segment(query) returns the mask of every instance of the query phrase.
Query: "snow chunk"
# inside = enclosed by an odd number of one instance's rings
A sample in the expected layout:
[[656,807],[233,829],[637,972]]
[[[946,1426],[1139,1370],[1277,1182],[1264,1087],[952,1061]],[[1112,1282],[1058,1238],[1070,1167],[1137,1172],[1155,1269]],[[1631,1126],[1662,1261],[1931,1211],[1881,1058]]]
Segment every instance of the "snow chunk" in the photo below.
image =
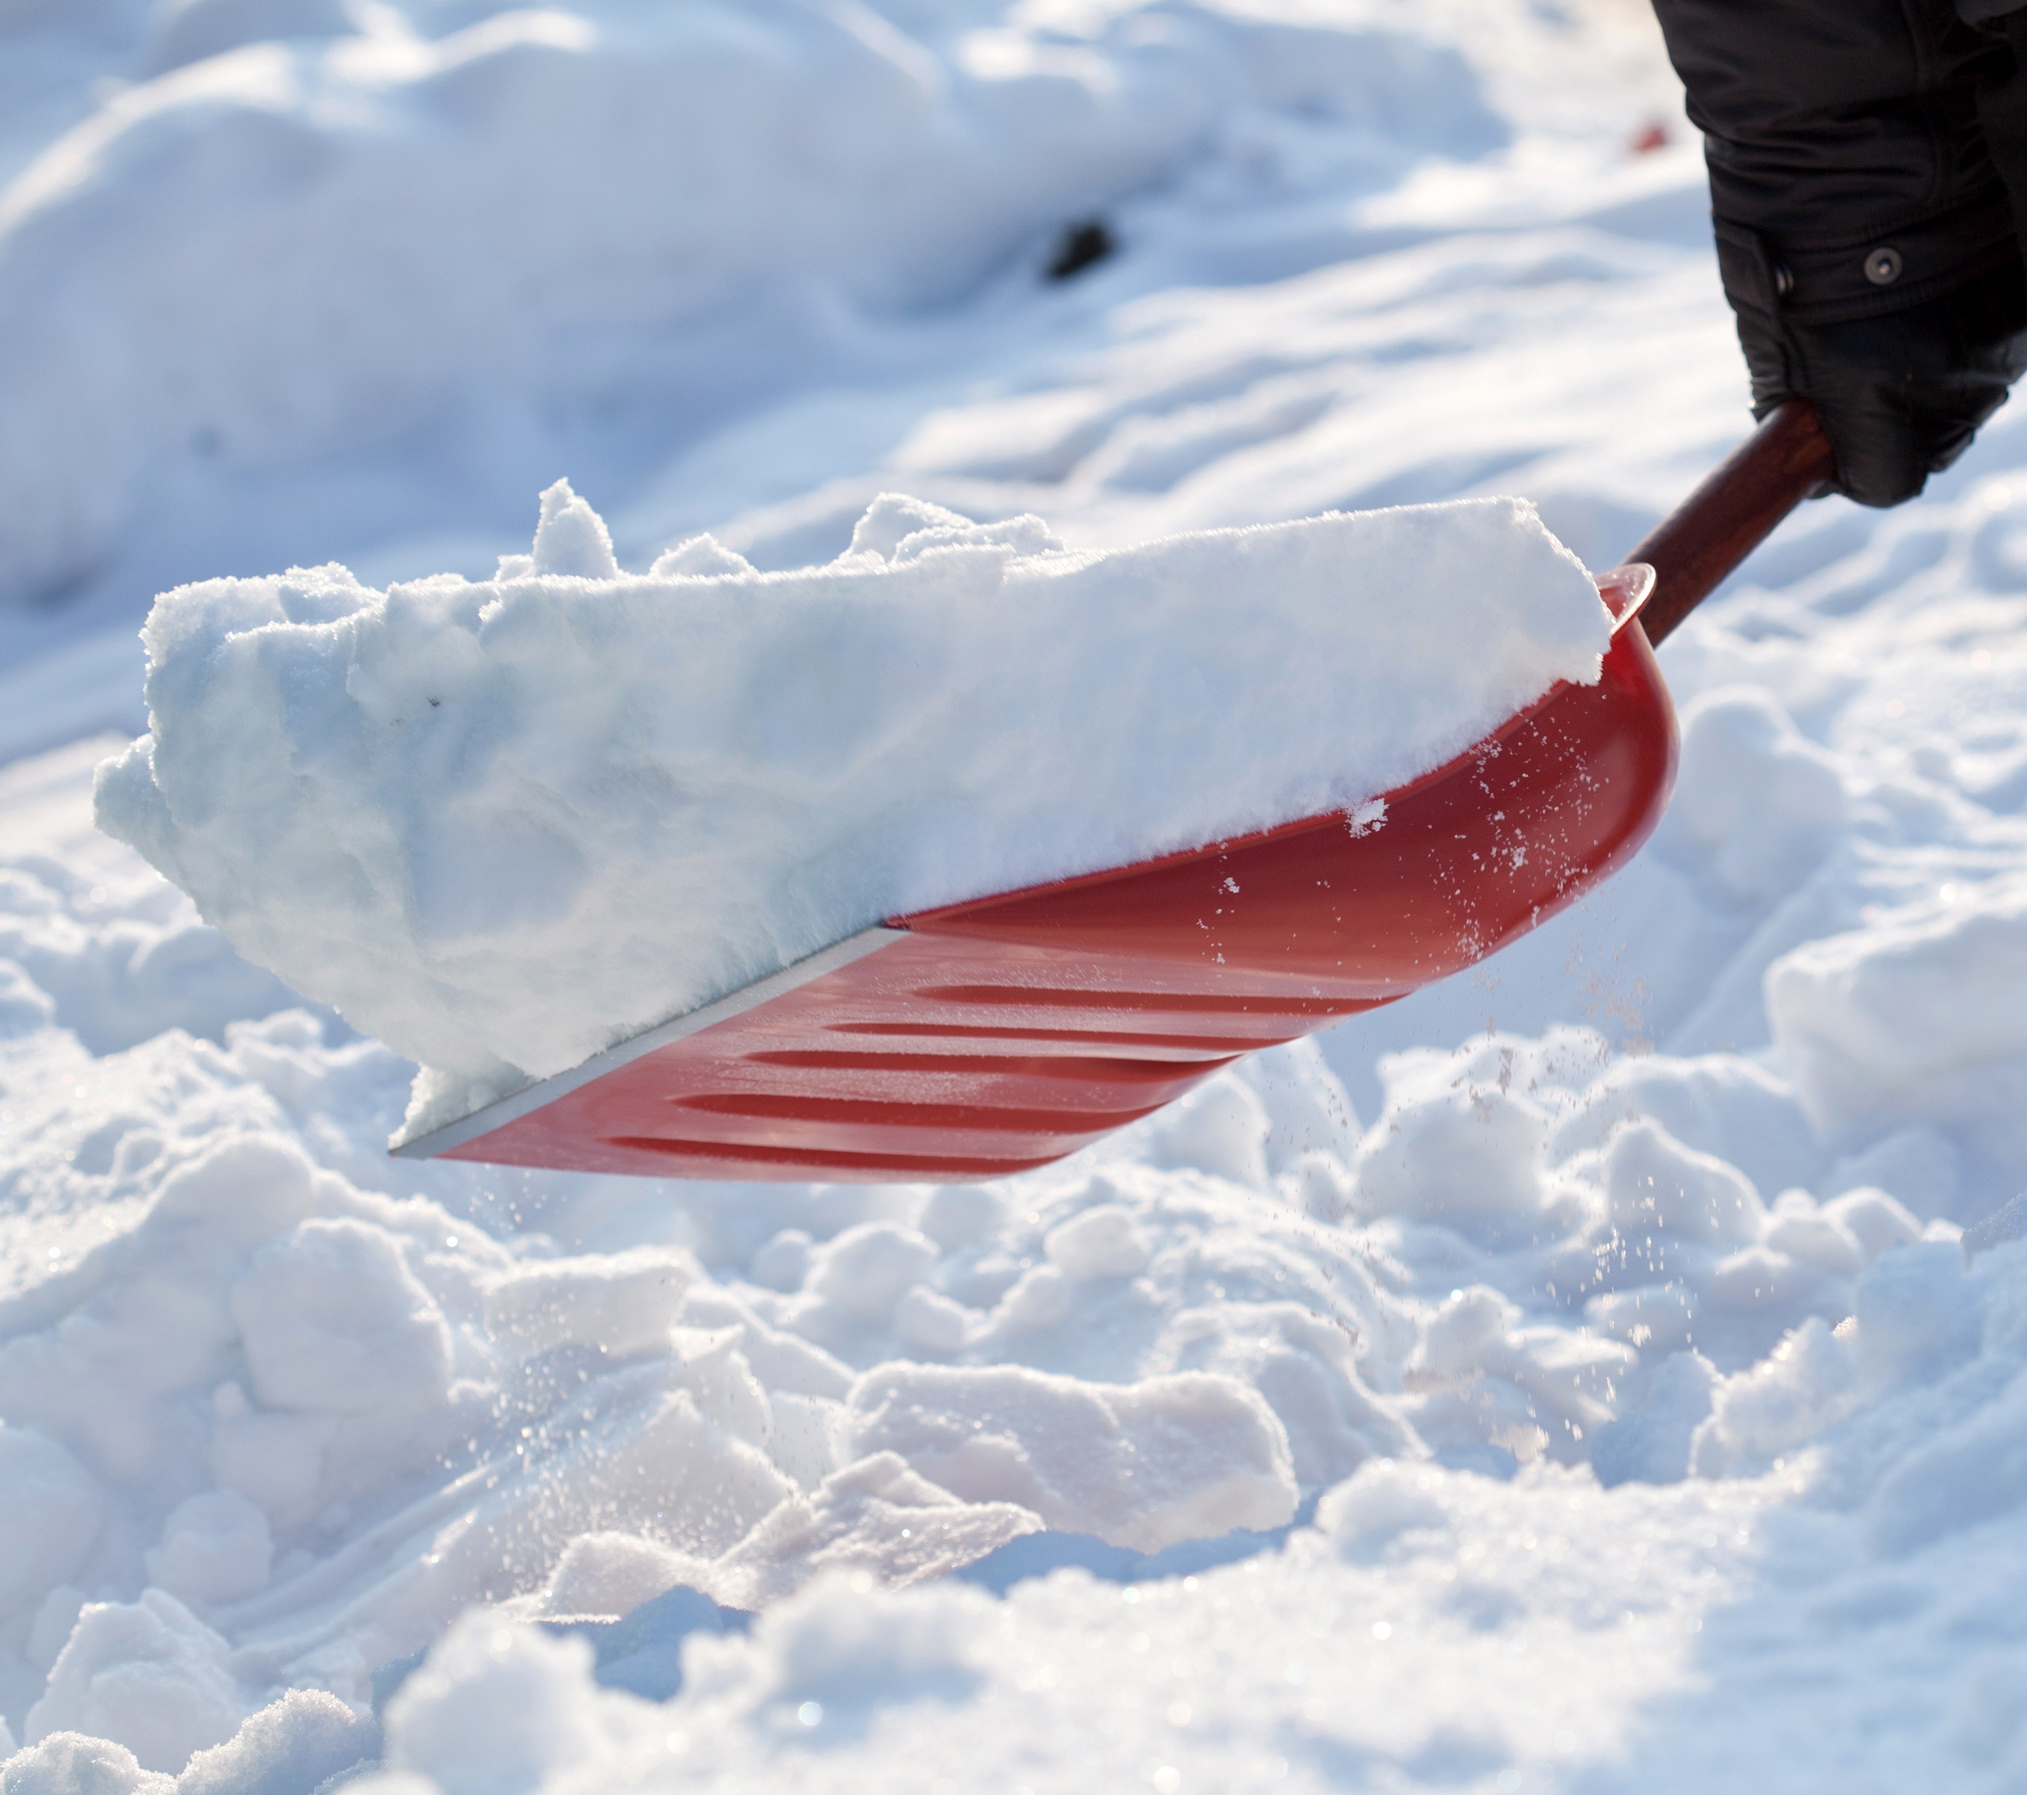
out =
[[248,1708],[229,1666],[227,1643],[167,1592],[148,1589],[137,1603],[88,1605],[51,1672],[45,1693],[28,1714],[27,1736],[31,1745],[65,1729],[109,1739],[128,1748],[143,1769],[178,1773],[194,1752],[223,1743],[237,1732]]
[[1107,1386],[1018,1367],[946,1368],[896,1364],[861,1379],[851,1398],[860,1453],[895,1451],[928,1480],[972,1502],[1001,1501],[1031,1509],[1057,1530],[1094,1533],[1114,1544],[1152,1552],[1186,1539],[1284,1524],[1294,1512],[1297,1494],[1285,1429],[1257,1393],[1221,1374],[1187,1373],[1146,1378],[1131,1386]]
[[570,1541],[537,1599],[536,1613],[547,1618],[592,1616],[621,1617],[684,1583],[697,1584],[710,1577],[706,1562],[647,1538],[623,1533],[591,1532]]
[[1848,1347],[1817,1317],[1791,1332],[1768,1358],[1716,1388],[1710,1417],[1697,1428],[1692,1449],[1693,1470],[1705,1477],[1733,1475],[1807,1441],[1852,1411],[1859,1399],[1859,1370]]
[[789,1497],[721,1562],[741,1606],[764,1608],[831,1569],[856,1567],[885,1587],[898,1587],[946,1574],[1044,1526],[1038,1515],[1011,1503],[962,1501],[912,1471],[896,1453],[882,1451],[827,1478],[812,1497]]
[[[620,572],[605,523],[587,503],[573,492],[567,480],[559,480],[541,494],[539,520],[529,564],[522,571],[540,575],[581,577],[594,580],[611,580]],[[507,577],[508,567],[503,564],[500,575]]]
[[345,1772],[378,1757],[381,1743],[378,1728],[328,1692],[296,1688],[249,1718],[229,1742],[195,1753],[177,1782],[177,1795],[294,1795],[294,1791],[313,1791]]
[[[48,1736],[33,1747],[9,1758],[0,1777],[6,1795],[173,1795],[177,1781],[169,1776],[144,1770],[129,1749],[111,1741],[68,1731]],[[0,1726],[0,1744],[9,1742],[4,1726]]]
[[1070,555],[1031,517],[985,527],[901,497],[876,502],[843,557],[796,573],[617,571],[599,518],[560,482],[545,494],[535,548],[480,585],[447,576],[375,591],[338,566],[180,587],[159,599],[147,627],[151,732],[100,770],[98,819],[180,883],[239,949],[437,1072],[414,1126],[445,1119],[798,960],[888,916],[1122,863],[1362,802],[1445,761],[1559,680],[1594,681],[1610,625],[1587,575],[1522,500],[1476,500],[1181,536],[1106,555]]

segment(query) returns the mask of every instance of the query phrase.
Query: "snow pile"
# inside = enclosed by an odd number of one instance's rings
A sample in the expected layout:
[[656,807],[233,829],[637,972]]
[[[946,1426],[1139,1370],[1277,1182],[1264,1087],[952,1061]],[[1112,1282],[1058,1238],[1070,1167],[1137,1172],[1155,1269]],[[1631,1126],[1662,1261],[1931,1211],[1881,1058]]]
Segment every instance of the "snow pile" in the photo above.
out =
[[[1172,177],[1231,135],[1332,125],[1368,170],[1394,170],[1420,152],[1475,153],[1506,137],[1463,56],[1410,8],[1231,4],[1005,10],[964,0],[690,0],[665,7],[601,0],[545,9],[343,0],[187,0],[154,8],[148,35],[105,73],[131,82],[45,150],[0,197],[0,473],[13,500],[0,560],[0,598],[60,592],[103,576],[107,560],[139,554],[146,579],[208,570],[164,507],[283,503],[292,529],[447,527],[445,514],[486,517],[473,489],[493,466],[540,478],[558,412],[666,442],[858,344],[870,320],[952,301],[1000,270],[1045,264],[1063,228],[1118,197]],[[327,456],[353,457],[351,479],[318,481],[314,498],[276,491],[272,470]],[[358,472],[363,455],[406,461],[411,481]]]
[[[1319,1464],[1358,1463],[1367,1450],[1333,1405],[1304,1411],[1344,1347],[1291,1312],[1287,1397],[1205,1357],[1201,1325],[1159,1350],[1171,1368],[1120,1386],[1023,1362],[1141,1297],[1118,1268],[1120,1235],[1153,1243],[1127,1187],[1087,1178],[1064,1185],[1022,1233],[1031,1271],[1018,1276],[1001,1196],[981,1191],[781,1190],[779,1214],[746,1216],[750,1256],[781,1289],[703,1273],[694,1251],[671,1244],[568,1253],[536,1236],[509,1245],[435,1201],[372,1192],[309,1153],[311,1141],[382,1174],[368,1143],[394,1093],[400,1064],[370,1042],[329,1049],[301,1011],[232,1026],[225,1050],[172,1031],[109,1061],[111,1083],[52,1025],[5,1048],[14,1293],[0,1307],[0,1700],[24,1741],[46,1755],[69,1732],[115,1742],[159,1774],[265,1724],[308,1686],[363,1703],[376,1671],[429,1644],[469,1605],[518,1598],[520,1614],[618,1616],[684,1582],[742,1608],[779,1601],[834,1567],[904,1584],[936,1577],[1052,1524],[1145,1550],[1231,1527],[1286,1524]],[[1329,1128],[1333,1084],[1312,1048],[1282,1057],[1274,1101]],[[1194,1196],[1195,1224],[1243,1253],[1251,1192]],[[428,1167],[450,1194],[478,1196],[469,1173]],[[875,1260],[909,1267],[880,1289],[857,1272]],[[942,1348],[903,1345],[955,1319]],[[1156,1181],[1187,1199],[1195,1178],[1168,1173]],[[322,1709],[280,1730],[298,1746]]]
[[150,732],[101,774],[98,821],[168,873],[242,952],[435,1071],[416,1123],[444,1121],[900,913],[1106,867],[1369,800],[1458,753],[1559,680],[1595,681],[1610,621],[1584,571],[1521,501],[1478,501],[1185,536],[1107,555],[1070,555],[1033,516],[989,526],[891,495],[867,511],[846,554],[824,568],[763,576],[706,536],[669,550],[644,577],[620,573],[598,516],[561,482],[546,494],[534,549],[482,584],[451,576],[373,591],[339,566],[181,588],[160,599],[147,627]]
[[[563,1790],[600,1777],[646,1788],[727,1790],[789,1782],[841,1789],[909,1771],[926,1787],[998,1773],[1073,1786],[1711,1790],[1735,1783],[1796,1792],[1836,1782],[2002,1791],[2027,1767],[2026,1690],[2013,1622],[2027,1579],[2011,1524],[2021,1492],[2005,1439],[2020,1423],[2019,1305],[2027,1292],[2027,1246],[1965,1268],[1954,1244],[1926,1251],[1922,1295],[1879,1293],[1841,1333],[1777,1353],[1751,1395],[1784,1384],[1796,1419],[1839,1379],[1877,1405],[1814,1456],[1760,1476],[1612,1489],[1549,1466],[1504,1483],[1427,1463],[1372,1462],[1335,1488],[1281,1551],[1146,1582],[1119,1571],[1019,1582],[999,1605],[951,1586],[881,1592],[837,1574],[771,1609],[750,1633],[691,1639],[676,1699],[651,1707],[597,1686],[582,1648],[476,1615],[453,1632],[385,1712],[387,1776],[366,1791],[461,1790],[472,1754],[494,1749],[491,1786]],[[1952,1342],[1925,1362],[1894,1347],[1913,1331]],[[1749,1391],[1731,1383],[1725,1408],[1743,1410]]]
[[[271,1764],[301,1790],[362,1758],[383,1762],[392,1789],[564,1788],[577,1778],[751,1787],[826,1765],[842,1787],[910,1761],[928,1776],[1102,1763],[1117,1777],[1341,1781],[1349,1764],[1420,1787],[1623,1760],[1625,1786],[1710,1788],[1726,1738],[1804,1723],[1866,1751],[2005,1768],[2022,1742],[2003,1653],[1955,1689],[1961,1654],[1922,1646],[2027,1593],[2027,1566],[2007,1549],[2027,1251],[1997,1216],[1968,1249],[1908,1208],[1963,1200],[1875,1141],[1840,1158],[1785,1077],[1738,1054],[1623,1059],[1583,1027],[1393,1055],[1368,1129],[1313,1042],[1261,1056],[1076,1162],[994,1186],[670,1188],[386,1162],[374,1146],[399,1101],[401,1062],[298,1011],[230,1024],[223,1047],[173,1031],[96,1060],[62,1032],[46,995],[3,1053],[12,1296],[0,1310],[0,1515],[6,1516],[0,1700],[26,1752],[8,1770],[56,1788],[208,1789]],[[1861,1642],[1884,1657],[1929,1651],[1924,1715],[1885,1739],[1828,1723],[1876,1700]],[[936,1581],[961,1569],[1006,1602]],[[1775,1764],[1820,1774],[1823,1746]],[[76,803],[90,753],[64,762]]]

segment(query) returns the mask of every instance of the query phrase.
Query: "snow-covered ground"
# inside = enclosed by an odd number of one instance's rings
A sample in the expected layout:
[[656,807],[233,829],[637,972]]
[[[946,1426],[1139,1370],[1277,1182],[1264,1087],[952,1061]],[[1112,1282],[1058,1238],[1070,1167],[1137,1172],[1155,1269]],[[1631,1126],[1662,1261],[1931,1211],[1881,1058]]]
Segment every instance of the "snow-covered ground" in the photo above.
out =
[[[564,474],[606,515],[627,568],[704,529],[765,570],[831,560],[877,492],[903,489],[987,523],[1032,511],[1076,549],[1362,506],[1516,492],[1594,567],[1610,564],[1744,429],[1743,384],[1705,238],[1700,170],[1649,28],[1630,6],[1298,0],[744,0],[501,12],[479,0],[19,0],[0,12],[0,466],[0,1671],[4,1791],[309,1792],[357,1767],[362,1795],[733,1787],[945,1789],[2008,1790],[2027,1785],[2027,1219],[2027,738],[2027,428],[2009,411],[1923,502],[1888,516],[1810,505],[1664,653],[1687,738],[1676,805],[1650,849],[1599,896],[1471,977],[1265,1057],[1058,1169],[987,1187],[679,1186],[389,1161],[412,1067],[236,957],[176,890],[90,825],[91,769],[142,724],[137,626],[162,586],[339,557],[374,585],[525,549],[532,494]],[[1102,217],[1117,251],[1061,282],[1043,275],[1077,226]]]

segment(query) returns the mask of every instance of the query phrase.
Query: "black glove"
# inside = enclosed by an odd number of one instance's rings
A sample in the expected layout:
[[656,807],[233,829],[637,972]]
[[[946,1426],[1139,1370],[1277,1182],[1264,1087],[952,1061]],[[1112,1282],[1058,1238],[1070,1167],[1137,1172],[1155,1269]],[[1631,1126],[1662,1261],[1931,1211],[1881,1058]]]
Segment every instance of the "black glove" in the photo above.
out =
[[1783,399],[1797,394],[1814,400],[1837,461],[1834,489],[1867,506],[1891,507],[1919,494],[1929,474],[1946,468],[1966,450],[1976,430],[2004,400],[2011,384],[2027,367],[2027,276],[2017,253],[1955,290],[1902,310],[1840,322],[1802,323],[1740,305],[1737,324],[1751,375],[1755,417],[1762,417]]
[[1654,0],[1695,123],[1705,135],[1720,267],[1749,365],[1757,413],[1792,395],[1814,400],[1837,459],[1835,488],[1868,505],[1895,505],[1919,492],[1928,474],[1955,460],[2022,370],[2027,291],[2019,238],[2027,221],[2027,11],[2014,0]]

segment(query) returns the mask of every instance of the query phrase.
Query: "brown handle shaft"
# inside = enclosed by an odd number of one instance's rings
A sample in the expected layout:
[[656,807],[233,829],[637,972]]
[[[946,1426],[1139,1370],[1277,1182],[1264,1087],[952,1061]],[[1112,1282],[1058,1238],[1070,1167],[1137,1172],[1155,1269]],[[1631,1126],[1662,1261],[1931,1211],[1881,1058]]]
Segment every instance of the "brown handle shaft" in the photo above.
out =
[[1764,419],[1754,433],[1629,554],[1627,561],[1648,563],[1657,570],[1657,584],[1638,620],[1656,646],[1820,484],[1834,477],[1834,458],[1812,403],[1796,397],[1782,402]]

